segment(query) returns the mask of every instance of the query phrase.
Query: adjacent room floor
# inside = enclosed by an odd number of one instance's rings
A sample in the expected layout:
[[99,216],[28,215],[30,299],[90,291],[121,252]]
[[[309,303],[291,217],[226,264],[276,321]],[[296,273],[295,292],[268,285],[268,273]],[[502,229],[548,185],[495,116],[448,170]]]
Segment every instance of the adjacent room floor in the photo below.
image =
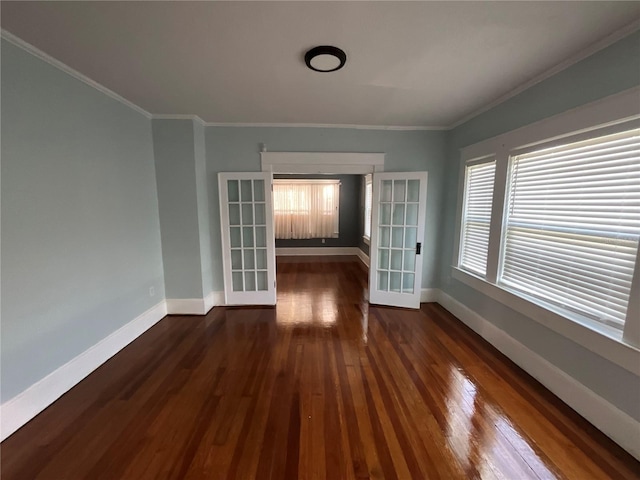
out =
[[278,262],[278,303],[276,308],[215,308],[206,317],[170,316],[161,321],[2,444],[2,479],[267,479],[444,478],[563,478],[582,479],[639,477],[640,464],[437,304],[424,304],[419,312],[369,306],[366,301],[367,275],[357,258],[281,258]]

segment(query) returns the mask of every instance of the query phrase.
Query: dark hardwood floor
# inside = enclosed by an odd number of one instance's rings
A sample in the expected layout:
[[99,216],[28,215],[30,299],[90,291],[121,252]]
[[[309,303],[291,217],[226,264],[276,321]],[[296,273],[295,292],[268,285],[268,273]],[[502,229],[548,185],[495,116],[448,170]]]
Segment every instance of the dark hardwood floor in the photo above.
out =
[[501,478],[511,480],[530,478],[615,479],[639,478],[640,464],[437,304],[424,304],[420,312],[366,305],[366,274],[356,259],[279,259],[277,308],[216,308],[205,317],[170,316],[164,319],[0,445],[2,480],[59,479],[362,479],[366,478],[413,479]]

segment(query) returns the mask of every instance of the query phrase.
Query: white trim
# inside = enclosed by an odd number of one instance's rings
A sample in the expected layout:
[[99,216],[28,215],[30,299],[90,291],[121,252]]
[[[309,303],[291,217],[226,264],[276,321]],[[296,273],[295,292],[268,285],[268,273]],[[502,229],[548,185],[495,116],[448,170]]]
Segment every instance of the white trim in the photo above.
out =
[[167,307],[167,313],[170,315],[205,315],[205,301],[201,298],[194,298],[190,299],[166,299]]
[[204,126],[209,127],[265,128],[323,128],[346,129],[404,131],[442,131],[450,129],[445,126],[417,126],[383,125],[335,124],[293,123],[243,123],[207,122],[195,114],[152,114],[101,84],[91,79],[78,71],[58,60],[6,30],[1,29],[1,37],[20,48],[101,92],[140,113],[150,119],[190,119],[198,122]]
[[[225,305],[275,305],[277,297],[276,290],[276,273],[275,240],[272,197],[272,174],[268,172],[218,172],[218,181],[220,216],[220,229],[222,252],[224,285],[225,291]],[[265,242],[267,261],[266,269],[267,275],[266,290],[233,290],[233,272],[231,259],[232,255],[231,234],[232,229],[229,216],[229,194],[228,189],[229,181],[239,181],[243,180],[259,180],[263,182],[264,192],[263,200],[265,209],[264,227],[257,227],[253,228],[253,246],[257,245],[256,229],[265,227]],[[245,231],[241,236],[240,249],[245,251],[246,243]],[[255,218],[248,224],[255,226]],[[242,209],[240,209],[240,217],[242,217]],[[246,226],[246,222],[239,222]],[[245,271],[253,271],[251,268]]]
[[274,178],[272,182],[273,185],[297,185],[295,184],[302,185],[341,185],[340,179],[310,179],[288,178]]
[[537,144],[550,142],[565,137],[570,137],[584,132],[627,122],[640,118],[640,112],[638,108],[638,97],[640,93],[640,85],[626,90],[574,108],[516,129],[465,147],[460,149],[462,162],[500,153],[507,155],[513,150]]
[[325,165],[329,164],[366,165],[384,165],[385,153],[362,153],[322,152],[261,152],[261,159],[263,166],[282,164],[292,165],[297,164],[310,164]]
[[364,251],[359,248],[357,248],[357,255],[362,262],[367,268],[368,269],[370,265],[370,261],[369,257]]
[[204,308],[205,314],[209,312],[213,307],[217,306],[224,305],[225,301],[224,300],[224,291],[211,291],[204,299]]
[[192,120],[206,127],[206,123],[202,118],[197,115],[185,114],[153,114],[152,117],[153,120]]
[[186,299],[167,299],[167,314],[172,315],[206,315],[213,307],[218,306],[225,305],[224,296],[224,291],[212,291],[207,296],[202,299],[198,298]]
[[461,269],[452,267],[452,278],[456,279],[485,295],[543,325],[553,331],[563,336],[636,375],[640,376],[640,349],[623,342],[621,338],[621,333],[602,325],[581,322],[579,317],[569,319],[563,314],[552,311],[553,306],[543,307],[525,298],[520,294],[514,294],[499,286],[492,284]]
[[500,96],[482,107],[475,110],[467,114],[447,127],[447,131],[453,129],[463,124],[479,115],[488,111],[500,104],[564,70],[613,44],[636,31],[640,28],[640,20],[634,20],[611,34],[591,44],[558,64],[536,76],[512,90]]
[[357,256],[368,269],[369,267],[369,256],[364,253],[359,247],[283,247],[281,248],[276,248],[276,256]]
[[[378,280],[380,229],[379,224],[379,211],[383,202],[381,198],[382,193],[382,182],[388,180],[419,180],[418,209],[417,234],[416,242],[424,246],[428,183],[428,171],[413,172],[374,173],[372,181],[372,198],[370,260],[374,268],[369,270],[369,300],[371,304],[419,309],[422,284],[422,272],[424,261],[424,249],[418,254],[416,245],[413,288],[411,292],[405,290],[403,286],[403,292],[379,289]],[[401,228],[408,228],[407,224]]]
[[279,164],[267,169],[263,168],[262,171],[270,171],[275,174],[333,174],[338,175],[342,174],[347,175],[361,175],[373,172],[374,171],[383,171],[384,167],[377,167],[366,165],[342,165],[338,164],[330,165],[317,165],[311,164],[307,165],[289,164]]
[[357,247],[283,247],[279,248],[276,248],[276,256],[332,256],[351,255],[358,256],[359,248]]
[[368,245],[370,245],[370,238],[369,236],[363,235],[362,238],[363,242]]
[[261,168],[263,172],[284,173],[301,173],[364,174],[384,171],[385,153],[365,153],[317,152],[261,152]]
[[204,298],[180,299],[167,299],[167,314],[174,315],[206,315],[214,306],[223,305],[225,304],[224,297],[224,292],[212,291]]
[[165,301],[163,300],[63,365],[0,406],[1,425],[0,430],[0,441],[5,439],[50,405],[91,373],[159,321],[166,316],[167,312]]
[[[516,294],[496,285],[497,279],[488,277],[491,272],[499,272],[500,251],[503,238],[496,242],[498,235],[504,228],[504,210],[507,194],[506,188],[510,156],[516,151],[538,144],[540,148],[581,138],[590,133],[619,131],[636,125],[640,116],[637,99],[640,95],[640,86],[638,86],[567,111],[461,149],[459,186],[452,276],[484,294],[523,314],[608,360],[640,376],[640,349],[633,347],[633,334],[626,337],[630,342],[622,342],[622,333],[599,324],[562,311],[521,294]],[[487,278],[483,279],[458,268],[464,188],[463,174],[465,162],[494,155],[497,163],[492,215],[492,232],[496,234],[490,237],[487,273]],[[624,330],[636,328],[629,320]],[[636,294],[632,290],[631,299]]]
[[450,125],[444,126],[413,126],[389,125],[335,124],[298,123],[244,123],[222,122],[207,122],[195,114],[152,114],[118,94],[37,48],[4,29],[1,30],[1,37],[35,56],[138,112],[150,119],[192,119],[207,127],[264,128],[324,128],[374,130],[399,131],[446,131],[451,130],[515,96],[601,50],[611,45],[636,31],[640,26],[640,21],[636,20],[591,45],[581,51],[485,105],[467,114]]
[[535,378],[554,394],[637,459],[640,459],[640,422],[631,417],[554,365],[522,344],[463,304],[440,290],[438,296],[438,303],[495,347],[520,367]]
[[446,126],[409,126],[387,125],[371,125],[349,124],[326,124],[304,123],[236,123],[214,122],[204,122],[205,126],[212,127],[258,128],[319,128],[348,129],[371,130],[404,131],[444,131],[450,128]]
[[69,66],[51,56],[34,46],[14,35],[3,28],[0,32],[0,36],[4,39],[34,56],[69,75],[74,78],[92,87],[100,92],[132,109],[150,119],[152,118],[152,114],[130,101],[101,84],[93,80]]
[[431,288],[425,288],[421,289],[420,296],[420,303],[426,303],[437,302],[439,297],[439,289]]

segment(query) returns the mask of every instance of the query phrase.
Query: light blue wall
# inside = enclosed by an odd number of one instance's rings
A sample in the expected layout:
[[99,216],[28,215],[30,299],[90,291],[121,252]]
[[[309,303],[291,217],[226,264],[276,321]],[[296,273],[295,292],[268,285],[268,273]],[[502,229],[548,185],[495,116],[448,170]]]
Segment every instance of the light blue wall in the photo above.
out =
[[157,186],[166,296],[171,299],[203,298],[201,257],[200,250],[200,231],[197,195],[194,120],[162,120],[152,120]]
[[[439,287],[636,419],[640,419],[640,393],[636,390],[637,377],[451,278],[450,273],[458,191],[459,148],[622,90],[640,84],[640,34],[636,33],[449,132],[395,131],[321,128],[258,128],[204,127],[190,120],[158,120],[152,121],[2,40],[2,81],[1,264],[2,401],[8,400],[164,298],[165,279],[168,298],[201,298],[212,291],[223,291],[217,175],[220,171],[260,171],[260,143],[265,143],[270,151],[343,152],[385,152],[387,171],[429,171],[423,288]],[[155,297],[149,295],[149,287],[155,287]]]
[[260,144],[265,143],[269,151],[330,152],[364,152],[385,153],[385,171],[429,171],[425,241],[423,253],[423,288],[432,288],[438,285],[439,258],[436,246],[440,233],[437,228],[441,223],[442,199],[442,187],[444,180],[445,144],[445,131],[396,131],[326,128],[264,127],[246,128],[224,127],[206,127],[207,174],[209,201],[212,222],[211,235],[211,246],[214,277],[214,290],[223,290],[219,220],[219,203],[217,179],[218,172],[243,171],[261,171]]
[[[1,402],[8,400],[95,344],[163,299],[164,289],[155,176],[150,121],[140,114],[3,40],[1,47],[1,137],[1,257],[1,365]],[[154,298],[148,293],[151,286],[156,290]]]
[[213,290],[213,276],[211,254],[211,244],[210,240],[211,230],[211,220],[209,206],[206,167],[205,129],[201,122],[194,121],[194,145],[196,180],[196,188],[198,215],[202,285],[203,294],[206,296]]
[[505,331],[514,338],[558,367],[636,419],[640,419],[640,394],[637,376],[544,327],[535,321],[512,310],[451,278],[456,211],[458,199],[458,180],[460,160],[459,149],[466,146],[612,94],[640,85],[640,33],[635,33],[533,87],[449,132],[447,139],[448,148],[443,221],[440,229],[442,242],[438,249],[441,254],[441,289]]

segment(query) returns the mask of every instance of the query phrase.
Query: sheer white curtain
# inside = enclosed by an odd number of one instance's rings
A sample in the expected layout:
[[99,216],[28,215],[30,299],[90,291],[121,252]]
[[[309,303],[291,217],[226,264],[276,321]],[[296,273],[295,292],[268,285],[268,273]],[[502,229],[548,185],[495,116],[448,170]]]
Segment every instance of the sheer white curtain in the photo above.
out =
[[276,239],[292,239],[333,238],[338,237],[339,209],[339,180],[274,180],[273,196],[275,232]]

